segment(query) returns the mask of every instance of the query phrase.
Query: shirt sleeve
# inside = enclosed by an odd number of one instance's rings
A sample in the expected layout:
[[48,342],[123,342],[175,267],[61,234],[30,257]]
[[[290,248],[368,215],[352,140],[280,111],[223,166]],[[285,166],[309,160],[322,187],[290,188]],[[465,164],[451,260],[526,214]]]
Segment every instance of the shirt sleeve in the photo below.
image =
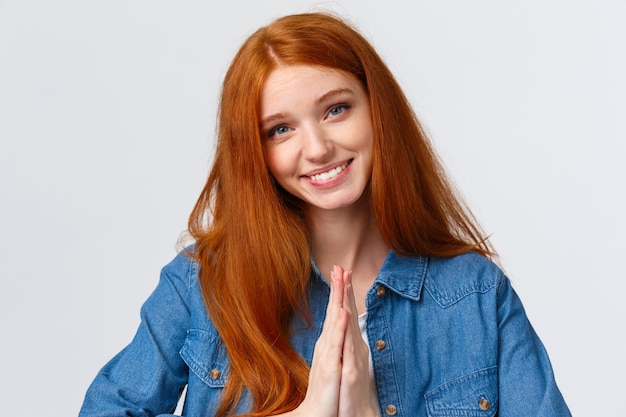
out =
[[556,384],[551,365],[545,348],[528,320],[521,302],[507,278],[503,278],[498,288],[499,362],[499,417],[520,416],[563,417],[572,416]]
[[78,417],[113,417],[120,416],[143,417],[161,415],[171,415],[177,403],[179,395],[188,379],[188,368],[178,353],[184,344],[190,320],[189,305],[189,288],[196,275],[192,262],[185,253],[180,253],[170,264],[163,268],[158,285],[141,308],[141,323],[131,343],[105,365],[95,378],[87,392]]

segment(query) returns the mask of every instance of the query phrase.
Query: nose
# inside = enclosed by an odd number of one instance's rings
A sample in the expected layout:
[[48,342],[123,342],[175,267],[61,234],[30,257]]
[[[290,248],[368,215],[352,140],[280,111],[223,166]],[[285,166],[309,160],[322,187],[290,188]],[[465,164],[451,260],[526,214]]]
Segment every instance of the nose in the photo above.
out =
[[307,127],[303,135],[303,140],[302,149],[303,157],[310,161],[317,162],[323,161],[331,155],[334,147],[332,141],[322,127],[314,125]]

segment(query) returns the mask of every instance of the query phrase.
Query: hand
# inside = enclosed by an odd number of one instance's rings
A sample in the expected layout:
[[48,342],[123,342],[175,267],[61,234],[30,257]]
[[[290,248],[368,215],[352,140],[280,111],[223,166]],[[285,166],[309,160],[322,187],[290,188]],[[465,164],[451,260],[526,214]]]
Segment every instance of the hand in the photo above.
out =
[[340,387],[342,375],[342,357],[345,337],[349,319],[349,314],[344,308],[344,297],[345,291],[342,278],[334,270],[331,274],[331,288],[329,302],[327,307],[326,316],[321,334],[315,345],[307,392],[303,401],[296,409],[281,416],[302,417],[338,417]]
[[281,416],[288,417],[374,417],[378,415],[370,405],[369,378],[369,349],[361,337],[355,298],[352,287],[350,271],[344,271],[342,267],[336,266],[331,273],[331,290],[322,332],[315,346],[307,391],[304,401],[294,410]]
[[374,417],[378,415],[371,405],[370,399],[369,382],[369,348],[363,340],[358,322],[358,313],[352,283],[352,271],[345,271],[340,267],[336,267],[335,275],[341,278],[344,290],[343,297],[343,307],[349,314],[349,320],[345,335],[342,353],[342,369],[340,389],[338,417]]

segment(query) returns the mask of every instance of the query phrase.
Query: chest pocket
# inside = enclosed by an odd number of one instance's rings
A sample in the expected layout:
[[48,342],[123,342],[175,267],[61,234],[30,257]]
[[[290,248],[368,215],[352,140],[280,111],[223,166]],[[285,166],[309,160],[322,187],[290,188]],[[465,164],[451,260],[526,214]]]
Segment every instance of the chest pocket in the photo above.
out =
[[426,404],[429,417],[492,417],[497,414],[498,406],[498,380],[497,367],[491,367],[473,373],[446,383],[425,394]]
[[217,336],[202,330],[196,329],[192,329],[188,331],[186,340],[180,352],[182,358],[193,373],[211,388],[223,388],[228,377],[229,363],[225,347],[221,340]]

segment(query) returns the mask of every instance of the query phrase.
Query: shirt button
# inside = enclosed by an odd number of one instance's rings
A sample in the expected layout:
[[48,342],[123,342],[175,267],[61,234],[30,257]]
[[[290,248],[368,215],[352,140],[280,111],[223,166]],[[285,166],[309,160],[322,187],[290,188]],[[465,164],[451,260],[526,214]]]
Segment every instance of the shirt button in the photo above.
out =
[[391,404],[389,405],[387,405],[385,409],[387,415],[392,416],[396,415],[397,413],[397,408],[395,405]]
[[214,380],[216,380],[220,378],[221,374],[221,372],[217,369],[212,369],[209,374],[210,378]]
[[386,344],[385,341],[381,340],[377,340],[375,343],[375,348],[379,351],[383,350],[386,348]]
[[385,294],[385,288],[383,286],[379,286],[376,291],[376,295],[379,297],[383,297]]
[[478,405],[481,410],[484,411],[488,410],[490,407],[490,402],[485,398],[481,398]]

